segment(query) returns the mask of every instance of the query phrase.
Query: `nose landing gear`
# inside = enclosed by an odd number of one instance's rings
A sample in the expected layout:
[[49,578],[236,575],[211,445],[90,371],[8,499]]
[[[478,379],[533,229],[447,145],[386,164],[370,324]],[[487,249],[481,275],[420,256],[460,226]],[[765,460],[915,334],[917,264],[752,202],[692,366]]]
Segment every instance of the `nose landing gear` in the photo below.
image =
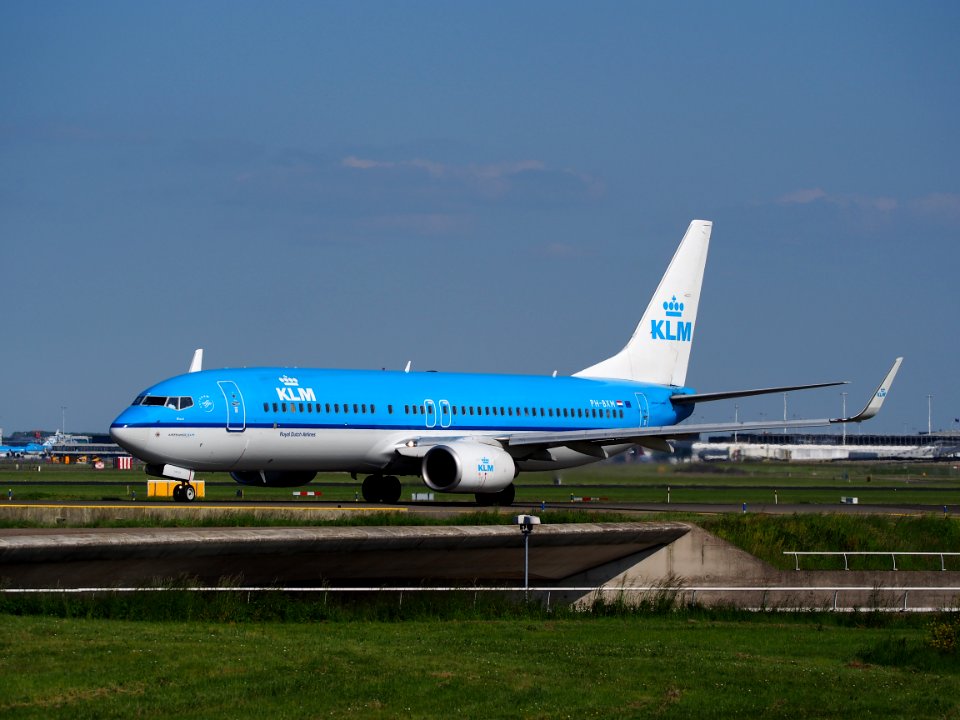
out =
[[181,502],[191,502],[195,500],[196,496],[196,489],[188,482],[181,483],[174,487],[172,494],[174,501]]

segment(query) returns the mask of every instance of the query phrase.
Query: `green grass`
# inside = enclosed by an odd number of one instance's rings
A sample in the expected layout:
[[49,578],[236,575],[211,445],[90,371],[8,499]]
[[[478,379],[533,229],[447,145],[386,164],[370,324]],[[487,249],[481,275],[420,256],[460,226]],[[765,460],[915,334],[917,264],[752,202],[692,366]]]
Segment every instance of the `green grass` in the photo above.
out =
[[481,620],[421,618],[401,621],[269,622],[204,621],[166,622],[0,615],[0,714],[5,718],[181,717],[186,718],[400,717],[533,718],[638,717],[692,718],[955,717],[960,708],[960,676],[955,656],[944,656],[929,647],[927,626],[915,619],[794,617],[762,615],[747,619],[731,614],[689,611],[676,614],[551,618],[533,614],[525,618]]
[[[904,517],[871,515],[812,514],[777,516],[753,514],[736,514],[702,518],[696,521],[700,526],[776,567],[793,570],[795,561],[793,556],[784,556],[782,551],[916,552],[960,552],[960,519],[933,515]],[[940,557],[897,557],[897,567],[902,570],[941,570]],[[849,558],[850,570],[893,570],[890,556]],[[808,570],[843,570],[843,557],[803,557],[800,562],[802,568]],[[960,558],[946,557],[945,563],[947,570],[960,570]]]

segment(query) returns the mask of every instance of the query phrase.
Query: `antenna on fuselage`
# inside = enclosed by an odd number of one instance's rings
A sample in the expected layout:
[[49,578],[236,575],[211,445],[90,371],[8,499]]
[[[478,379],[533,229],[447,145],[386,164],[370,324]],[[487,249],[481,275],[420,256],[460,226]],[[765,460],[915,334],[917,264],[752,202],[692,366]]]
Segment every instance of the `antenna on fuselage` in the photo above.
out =
[[409,373],[409,372],[411,368],[412,360],[408,360],[404,370],[405,373]]
[[202,369],[203,349],[201,348],[196,349],[189,367],[188,373],[192,373],[200,371]]

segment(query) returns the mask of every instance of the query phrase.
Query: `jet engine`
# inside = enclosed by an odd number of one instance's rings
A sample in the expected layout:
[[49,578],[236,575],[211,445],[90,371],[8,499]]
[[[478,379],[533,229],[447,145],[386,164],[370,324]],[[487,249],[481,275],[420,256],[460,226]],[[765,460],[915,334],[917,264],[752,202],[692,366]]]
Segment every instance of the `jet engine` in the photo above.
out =
[[230,473],[232,478],[238,483],[243,485],[267,487],[294,487],[308,484],[316,475],[316,471],[241,471]]
[[446,445],[438,445],[430,449],[423,458],[421,471],[424,481],[427,486],[436,491],[460,493],[491,493],[505,488],[511,484],[517,473],[513,458],[500,448],[480,443],[464,442],[453,442]]

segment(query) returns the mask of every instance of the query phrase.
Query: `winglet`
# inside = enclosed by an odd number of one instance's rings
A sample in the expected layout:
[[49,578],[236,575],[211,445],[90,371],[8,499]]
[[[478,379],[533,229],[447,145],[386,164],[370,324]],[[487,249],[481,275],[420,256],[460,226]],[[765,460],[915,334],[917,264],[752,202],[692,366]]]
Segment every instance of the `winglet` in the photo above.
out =
[[196,349],[189,367],[188,373],[193,373],[202,370],[203,349],[201,348]]
[[412,362],[412,360],[408,360],[404,370],[404,373],[409,373],[411,368]]
[[868,403],[861,412],[852,417],[833,420],[831,422],[838,423],[861,422],[872,418],[878,414],[902,362],[903,358],[897,357],[892,367]]

